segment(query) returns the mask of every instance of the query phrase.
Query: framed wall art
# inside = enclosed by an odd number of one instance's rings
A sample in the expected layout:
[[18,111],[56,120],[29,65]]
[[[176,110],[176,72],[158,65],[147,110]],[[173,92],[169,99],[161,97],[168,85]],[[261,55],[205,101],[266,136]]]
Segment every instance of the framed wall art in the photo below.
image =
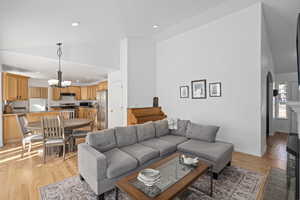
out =
[[217,82],[213,83],[209,83],[209,96],[212,97],[221,97],[222,93],[221,88],[221,82]]
[[206,80],[204,79],[202,80],[196,80],[191,82],[192,94],[192,99],[203,99],[207,98],[206,91]]
[[189,98],[189,86],[180,86],[180,98]]

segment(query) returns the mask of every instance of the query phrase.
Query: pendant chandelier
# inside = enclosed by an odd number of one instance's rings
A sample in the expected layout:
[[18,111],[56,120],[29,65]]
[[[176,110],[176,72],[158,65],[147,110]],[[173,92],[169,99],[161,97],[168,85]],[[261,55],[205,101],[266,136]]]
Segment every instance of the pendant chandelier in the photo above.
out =
[[63,81],[62,78],[61,64],[62,50],[62,43],[58,43],[56,44],[58,47],[57,53],[59,60],[59,68],[57,72],[57,77],[59,78],[55,79],[48,80],[48,84],[52,87],[62,88],[67,87],[71,85],[71,81]]

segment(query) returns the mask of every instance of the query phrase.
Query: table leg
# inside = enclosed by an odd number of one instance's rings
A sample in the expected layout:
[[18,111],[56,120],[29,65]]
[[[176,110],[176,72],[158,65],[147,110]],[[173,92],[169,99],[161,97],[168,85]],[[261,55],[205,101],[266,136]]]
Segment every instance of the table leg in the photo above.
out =
[[115,189],[116,190],[115,193],[115,200],[118,200],[119,194],[119,190],[117,186]]

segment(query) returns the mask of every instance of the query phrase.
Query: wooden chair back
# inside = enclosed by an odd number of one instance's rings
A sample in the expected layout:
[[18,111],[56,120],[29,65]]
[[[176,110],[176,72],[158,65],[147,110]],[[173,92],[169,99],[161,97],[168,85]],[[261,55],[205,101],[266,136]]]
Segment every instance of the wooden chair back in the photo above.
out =
[[90,120],[92,121],[91,125],[91,129],[92,131],[98,126],[94,126],[97,124],[97,112],[96,110],[92,110],[91,108],[91,110],[83,112],[80,117],[80,118]]
[[41,121],[43,133],[44,139],[64,139],[64,129],[63,120],[61,116],[56,116],[54,117],[43,117]]
[[17,120],[20,131],[21,129],[22,137],[23,137],[29,133],[31,131],[28,131],[28,129],[26,127],[28,123],[27,119],[25,114],[18,114],[17,116]]
[[64,111],[60,111],[60,115],[64,121],[65,120],[74,119],[75,117],[75,111],[73,110],[62,110]]

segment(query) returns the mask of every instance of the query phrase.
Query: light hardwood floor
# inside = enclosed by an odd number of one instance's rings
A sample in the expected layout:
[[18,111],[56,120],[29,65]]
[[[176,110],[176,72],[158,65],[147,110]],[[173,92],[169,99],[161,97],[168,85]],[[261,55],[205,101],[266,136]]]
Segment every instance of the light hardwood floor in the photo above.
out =
[[[50,156],[46,164],[42,164],[42,159],[40,150],[41,146],[40,144],[34,145],[33,150],[30,154],[26,153],[23,159],[20,157],[21,147],[17,144],[12,145],[8,145],[0,149],[0,181],[1,185],[0,194],[0,199],[7,200],[35,200],[39,199],[39,193],[38,188],[42,186],[60,181],[64,179],[78,174],[77,161],[77,157],[75,153],[68,153],[65,161],[61,158],[51,157]],[[275,135],[270,137],[268,141],[268,149],[266,153],[263,157],[258,157],[237,152],[234,153],[232,164],[240,167],[258,172],[267,177],[268,174],[271,167],[275,167],[285,169],[286,158],[285,147],[287,139],[287,134],[277,133]],[[263,185],[261,186],[258,198],[259,200],[263,195]]]

